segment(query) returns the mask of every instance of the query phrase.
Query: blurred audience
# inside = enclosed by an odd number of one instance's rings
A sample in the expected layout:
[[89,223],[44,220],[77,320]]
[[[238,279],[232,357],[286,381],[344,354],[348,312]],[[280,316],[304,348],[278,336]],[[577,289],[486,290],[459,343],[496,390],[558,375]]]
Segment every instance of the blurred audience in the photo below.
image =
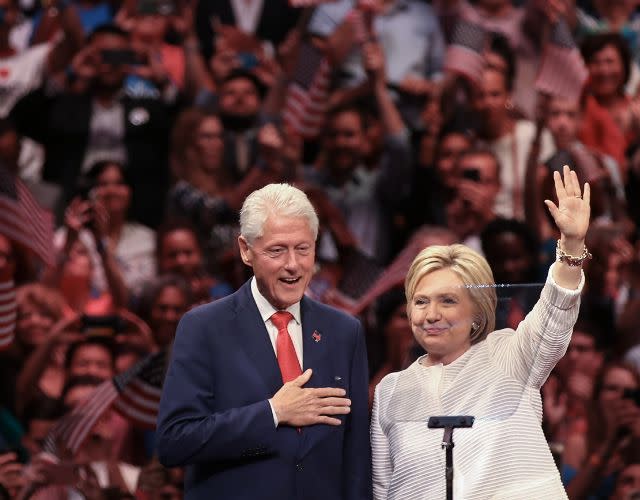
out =
[[[637,320],[640,303],[640,197],[639,10],[636,2],[617,0],[342,0],[314,5],[286,0],[51,0],[44,2],[0,0],[0,401],[0,498],[183,498],[181,469],[163,469],[154,456],[153,412],[178,322],[186,310],[231,294],[249,278],[237,251],[238,213],[246,195],[269,182],[290,182],[306,191],[319,215],[318,260],[307,294],[362,318],[366,330],[371,392],[383,375],[403,368],[420,354],[408,327],[401,287],[411,259],[426,245],[463,242],[482,252],[491,264],[498,289],[497,327],[514,326],[529,312],[545,276],[540,273],[556,258],[557,237],[543,200],[554,197],[554,174],[568,163],[590,187],[592,214],[581,313],[566,354],[543,386],[542,426],[572,499],[638,498],[640,328]],[[97,387],[119,388],[94,425],[76,426],[72,407],[81,413]],[[64,425],[88,431],[75,456],[66,452],[58,432]],[[140,403],[122,388],[140,389],[149,398]],[[575,90],[581,64],[588,77],[581,91]],[[40,219],[26,192],[49,213]],[[137,410],[130,415],[122,409],[125,401]]]

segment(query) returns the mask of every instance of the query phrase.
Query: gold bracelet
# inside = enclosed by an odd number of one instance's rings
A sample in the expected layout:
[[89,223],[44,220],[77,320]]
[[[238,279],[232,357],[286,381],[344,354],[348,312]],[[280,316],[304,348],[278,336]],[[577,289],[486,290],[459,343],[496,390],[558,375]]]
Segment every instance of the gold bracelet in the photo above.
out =
[[561,248],[561,244],[560,240],[557,240],[556,253],[556,260],[562,262],[563,262],[572,267],[578,267],[582,265],[584,261],[592,258],[592,254],[590,253],[585,245],[583,249],[582,254],[578,257],[568,254]]

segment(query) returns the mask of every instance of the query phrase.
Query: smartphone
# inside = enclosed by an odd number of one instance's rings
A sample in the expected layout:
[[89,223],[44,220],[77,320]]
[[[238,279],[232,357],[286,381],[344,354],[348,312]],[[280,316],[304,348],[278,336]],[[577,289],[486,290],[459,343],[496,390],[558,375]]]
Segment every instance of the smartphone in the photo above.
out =
[[175,6],[172,0],[138,0],[137,7],[138,13],[143,14],[152,15],[156,14],[163,15],[172,15],[175,11]]
[[127,49],[121,50],[111,49],[101,50],[101,56],[104,63],[110,64],[115,66],[124,65],[134,65],[140,63],[140,60],[135,52],[131,50]]
[[81,332],[86,335],[91,336],[101,336],[112,337],[124,330],[124,321],[119,316],[115,315],[94,316],[92,315],[83,315],[81,322]]
[[259,65],[258,57],[254,54],[249,52],[243,52],[236,55],[240,63],[241,68],[245,70],[249,71],[253,69]]
[[480,173],[479,169],[475,168],[467,168],[463,170],[462,175],[463,178],[474,182],[479,182],[480,180]]

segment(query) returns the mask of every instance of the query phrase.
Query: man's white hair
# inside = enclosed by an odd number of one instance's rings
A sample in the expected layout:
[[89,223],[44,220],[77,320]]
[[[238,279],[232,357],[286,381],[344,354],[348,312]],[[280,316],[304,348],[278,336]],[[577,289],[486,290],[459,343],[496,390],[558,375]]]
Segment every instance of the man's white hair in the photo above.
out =
[[241,234],[250,245],[258,238],[263,237],[264,225],[269,216],[278,217],[303,217],[307,219],[315,241],[318,233],[319,220],[314,208],[304,192],[297,188],[285,183],[269,184],[251,193],[245,200],[240,212],[240,228]]

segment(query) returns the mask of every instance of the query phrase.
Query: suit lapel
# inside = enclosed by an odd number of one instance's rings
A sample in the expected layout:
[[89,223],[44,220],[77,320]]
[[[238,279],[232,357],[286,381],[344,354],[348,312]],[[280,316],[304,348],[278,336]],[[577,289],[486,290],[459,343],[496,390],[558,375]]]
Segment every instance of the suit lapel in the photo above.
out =
[[[325,329],[320,316],[317,312],[314,303],[304,296],[301,302],[301,312],[303,343],[303,371],[309,368],[313,369],[312,379],[304,386],[313,388],[335,386],[337,385],[333,382],[332,365],[330,358],[331,336],[329,331]],[[325,425],[316,425],[303,428],[303,438],[299,453],[301,458],[307,454],[311,449],[330,428]]]
[[237,335],[241,345],[253,363],[259,377],[265,384],[270,397],[283,386],[282,377],[268,333],[251,293],[250,281],[243,285],[239,291],[236,306],[236,315]]
[[321,387],[325,385],[329,375],[327,372],[328,367],[325,361],[329,346],[330,339],[321,332],[322,326],[314,308],[314,304],[307,298],[303,297],[301,304],[302,338],[303,350],[303,371],[309,368],[313,369],[313,375],[306,387]]

